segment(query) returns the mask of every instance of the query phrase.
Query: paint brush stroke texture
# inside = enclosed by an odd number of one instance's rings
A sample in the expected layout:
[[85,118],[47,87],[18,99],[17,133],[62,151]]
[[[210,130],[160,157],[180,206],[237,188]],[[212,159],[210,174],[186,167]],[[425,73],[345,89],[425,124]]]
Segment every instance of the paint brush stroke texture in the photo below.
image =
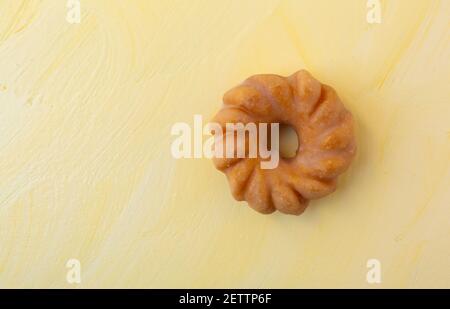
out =
[[[75,287],[66,282],[66,262],[73,257],[81,262],[81,287],[374,287],[366,282],[366,261],[376,257],[382,265],[382,287],[450,287],[450,122],[449,1],[382,0],[382,24],[366,23],[366,0],[328,1],[191,1],[103,0],[81,1],[82,17],[80,25],[67,23],[65,0],[0,0],[0,287]],[[190,121],[195,113],[211,118],[220,106],[222,93],[247,76],[257,73],[275,73],[283,75],[304,67],[319,79],[334,86],[356,119],[359,154],[333,194],[319,201],[299,218],[279,215],[261,216],[231,198],[225,178],[206,159],[174,160],[170,153],[170,128],[175,121]]]

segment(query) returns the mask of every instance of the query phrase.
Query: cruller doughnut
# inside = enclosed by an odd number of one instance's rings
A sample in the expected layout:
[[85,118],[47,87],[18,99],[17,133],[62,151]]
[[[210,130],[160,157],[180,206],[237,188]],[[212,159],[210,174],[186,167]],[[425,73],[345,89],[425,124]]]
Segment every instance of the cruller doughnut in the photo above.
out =
[[310,199],[317,199],[335,191],[337,177],[347,169],[356,151],[352,115],[344,106],[333,88],[320,83],[305,70],[301,70],[288,77],[269,74],[254,75],[226,93],[223,98],[224,106],[213,119],[223,126],[227,123],[259,123],[264,122],[290,125],[297,131],[299,146],[295,157],[287,159],[281,158],[277,167],[273,169],[261,169],[259,162],[263,158],[213,158],[215,166],[227,175],[233,197],[239,201],[246,200],[251,207],[261,213],[268,214],[278,210],[287,214],[300,215],[306,208]]

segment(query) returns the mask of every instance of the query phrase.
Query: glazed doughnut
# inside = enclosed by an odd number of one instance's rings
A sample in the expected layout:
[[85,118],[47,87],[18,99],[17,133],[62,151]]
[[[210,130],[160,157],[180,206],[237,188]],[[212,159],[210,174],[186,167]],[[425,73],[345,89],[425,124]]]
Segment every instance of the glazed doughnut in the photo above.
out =
[[225,93],[223,100],[224,105],[213,120],[223,126],[227,123],[277,123],[289,125],[294,128],[298,136],[299,144],[295,157],[287,159],[281,157],[278,166],[273,169],[261,169],[259,162],[263,158],[213,158],[216,168],[226,173],[233,197],[239,201],[246,200],[251,207],[260,213],[269,214],[276,210],[288,214],[298,215],[304,212],[310,200],[322,197],[336,190],[337,177],[347,169],[356,151],[352,115],[344,106],[333,88],[320,83],[305,70],[301,70],[288,77],[269,74],[251,76],[241,84]]

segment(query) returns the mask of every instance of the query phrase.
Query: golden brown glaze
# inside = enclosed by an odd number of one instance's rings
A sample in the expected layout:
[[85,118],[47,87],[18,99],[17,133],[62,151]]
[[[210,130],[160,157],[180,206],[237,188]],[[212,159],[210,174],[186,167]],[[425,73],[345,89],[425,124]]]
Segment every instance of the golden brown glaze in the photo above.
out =
[[268,214],[278,210],[284,213],[298,215],[304,211],[310,199],[317,199],[333,192],[336,188],[336,177],[345,171],[351,162],[356,150],[352,115],[345,108],[334,89],[319,82],[306,71],[302,70],[288,77],[267,74],[252,76],[236,87],[228,91],[223,97],[224,105],[213,120],[223,126],[227,123],[247,123],[251,122],[282,123],[292,126],[298,132],[299,146],[295,158],[285,159],[281,158],[278,166],[274,169],[261,169],[260,164],[261,158],[213,158],[215,166],[226,174],[234,197],[238,201],[246,200],[251,207],[261,213]]

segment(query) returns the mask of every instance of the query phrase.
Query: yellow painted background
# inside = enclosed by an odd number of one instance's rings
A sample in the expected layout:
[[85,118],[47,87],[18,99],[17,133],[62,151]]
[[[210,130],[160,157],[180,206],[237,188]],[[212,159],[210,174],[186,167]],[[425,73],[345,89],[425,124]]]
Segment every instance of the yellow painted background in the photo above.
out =
[[[66,22],[66,0],[0,0],[0,287],[365,287],[450,287],[450,61],[450,0],[382,0],[382,24],[368,24],[366,0],[219,1],[81,0],[82,18],[80,25]],[[316,202],[300,217],[277,214],[264,217],[232,199],[225,177],[206,159],[174,160],[170,153],[170,127],[177,121],[192,123],[194,113],[209,119],[220,108],[222,93],[248,76],[257,73],[289,74],[304,67],[323,82],[333,85],[357,121],[358,154],[349,171],[341,178],[337,192]],[[381,260],[383,284],[369,285],[366,281],[366,261],[372,257]],[[66,282],[66,261],[72,258],[81,260],[82,284],[71,285]]]

